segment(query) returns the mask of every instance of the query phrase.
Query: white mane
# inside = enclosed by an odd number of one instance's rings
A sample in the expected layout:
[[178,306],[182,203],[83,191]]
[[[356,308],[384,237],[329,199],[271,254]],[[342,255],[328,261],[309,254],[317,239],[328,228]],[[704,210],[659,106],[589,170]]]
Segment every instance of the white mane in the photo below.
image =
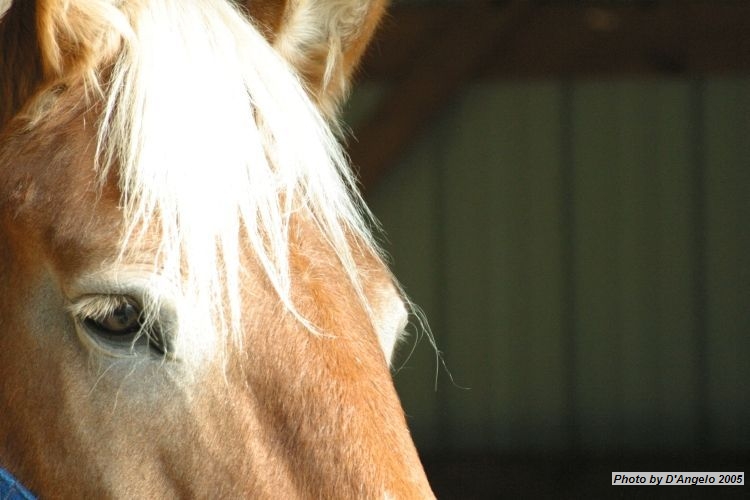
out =
[[[184,302],[179,318],[196,336],[181,327],[179,333],[194,337],[178,343],[190,352],[177,352],[178,356],[199,356],[224,334],[240,340],[240,291],[243,285],[238,252],[246,237],[283,305],[312,331],[317,329],[299,314],[292,300],[289,261],[289,219],[293,211],[309,211],[336,252],[368,310],[346,234],[355,235],[375,250],[368,228],[369,213],[363,207],[341,147],[306,94],[297,77],[250,23],[225,0],[150,0],[117,10],[111,25],[121,33],[123,44],[109,82],[102,82],[106,108],[99,126],[100,178],[105,180],[110,165],[118,167],[127,229],[123,247],[139,239],[143,227],[154,222],[162,231],[157,263],[161,276],[178,285]],[[219,335],[205,335],[205,328],[214,328]]]

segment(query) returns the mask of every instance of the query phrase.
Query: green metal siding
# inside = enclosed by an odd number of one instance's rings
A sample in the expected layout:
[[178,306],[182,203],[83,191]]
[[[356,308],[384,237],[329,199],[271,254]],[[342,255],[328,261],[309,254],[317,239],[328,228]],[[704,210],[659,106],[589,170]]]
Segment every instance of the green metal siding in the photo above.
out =
[[706,273],[705,280],[707,340],[707,389],[710,445],[719,449],[750,448],[750,391],[747,386],[750,374],[750,95],[748,82],[734,81],[720,81],[706,87],[704,111],[705,121],[705,204],[706,212],[705,233]]
[[750,78],[700,81],[662,80],[631,81],[487,83],[466,88],[371,195],[370,204],[387,231],[395,271],[414,300],[425,309],[454,383],[438,365],[429,343],[422,341],[395,376],[416,441],[424,451],[569,451],[750,450],[750,362]]

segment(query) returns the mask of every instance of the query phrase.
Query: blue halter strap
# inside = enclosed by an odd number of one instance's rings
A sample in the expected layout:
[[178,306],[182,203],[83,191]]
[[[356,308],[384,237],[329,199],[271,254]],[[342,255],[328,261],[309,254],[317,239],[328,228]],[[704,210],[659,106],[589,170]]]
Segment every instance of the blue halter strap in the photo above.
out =
[[36,497],[29,491],[8,472],[4,469],[0,467],[0,500],[36,500]]

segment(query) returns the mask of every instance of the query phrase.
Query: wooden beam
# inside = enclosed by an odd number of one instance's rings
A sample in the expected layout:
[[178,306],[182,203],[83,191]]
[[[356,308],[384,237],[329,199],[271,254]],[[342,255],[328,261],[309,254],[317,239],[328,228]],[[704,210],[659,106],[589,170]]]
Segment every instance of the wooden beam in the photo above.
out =
[[355,131],[349,149],[354,165],[359,167],[363,191],[369,191],[390,168],[423,127],[466,81],[480,79],[561,78],[685,75],[694,76],[713,74],[750,73],[750,1],[719,1],[630,3],[590,3],[535,2],[518,0],[501,6],[481,3],[435,7],[398,7],[394,9],[369,53],[365,56],[361,76],[366,81],[388,82],[392,88],[370,119]]
[[[719,0],[673,1],[656,2],[574,2],[528,2],[532,11],[527,24],[485,61],[472,78],[542,78],[599,76],[748,73],[750,69],[750,2],[743,0]],[[420,51],[436,41],[445,25],[456,22],[464,8],[452,6],[432,7],[412,7],[395,7],[363,63],[360,77],[365,81],[388,82],[399,81],[409,71]]]
[[713,1],[709,2],[662,2],[640,7],[562,7],[553,5],[535,8],[533,19],[512,43],[512,49],[494,54],[474,77],[491,79],[530,78],[653,76],[750,73],[750,2]]
[[439,31],[429,39],[430,45],[415,57],[411,55],[411,65],[399,83],[390,91],[373,117],[363,127],[356,131],[355,138],[349,145],[349,153],[355,166],[359,169],[362,188],[365,193],[381,178],[424,124],[429,120],[449,97],[474,73],[479,65],[506,35],[506,30],[512,30],[523,24],[529,11],[528,2],[518,0],[501,9],[485,3],[471,3],[441,22],[436,21],[426,24],[432,28],[424,30],[427,34],[440,26]]

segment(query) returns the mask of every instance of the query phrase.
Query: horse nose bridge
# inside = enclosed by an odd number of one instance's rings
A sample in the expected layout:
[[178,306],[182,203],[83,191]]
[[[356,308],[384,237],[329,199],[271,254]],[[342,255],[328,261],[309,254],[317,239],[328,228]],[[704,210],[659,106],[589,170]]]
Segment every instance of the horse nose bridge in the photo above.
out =
[[[397,493],[404,489],[392,483],[419,466],[404,420],[389,370],[373,337],[363,335],[365,327],[353,327],[327,335],[309,331],[287,319],[291,323],[283,326],[295,334],[281,338],[256,330],[250,331],[245,348],[230,368],[230,389],[243,392],[233,400],[243,402],[235,407],[239,421],[252,422],[241,441],[278,463],[281,471],[292,470],[305,481],[323,488],[345,482],[355,493],[360,485],[366,485],[368,498],[382,498],[385,491]],[[406,308],[394,292],[385,304],[393,325],[402,326]],[[326,497],[318,491],[311,491],[304,495]],[[341,491],[331,491],[330,497],[342,497]]]

